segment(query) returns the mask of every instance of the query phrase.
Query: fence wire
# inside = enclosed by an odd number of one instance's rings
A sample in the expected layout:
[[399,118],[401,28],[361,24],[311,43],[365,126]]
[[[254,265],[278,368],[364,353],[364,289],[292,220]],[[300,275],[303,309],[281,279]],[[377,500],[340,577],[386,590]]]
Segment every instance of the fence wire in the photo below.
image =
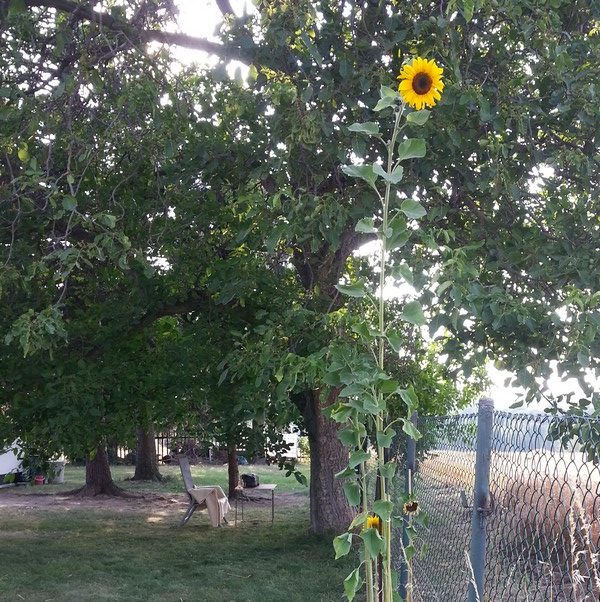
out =
[[[600,466],[600,420],[583,417],[556,417],[540,414],[520,414],[495,412],[491,445],[490,489],[494,506],[487,520],[486,535],[487,539],[485,601],[538,602],[588,602],[600,600]],[[417,448],[418,465],[414,483],[415,496],[430,522],[427,529],[419,528],[423,552],[414,559],[414,602],[465,601],[471,575],[465,553],[469,549],[476,453],[477,414],[464,414],[459,416],[427,417],[420,420],[419,428],[424,435]],[[396,498],[401,499],[400,483]]]

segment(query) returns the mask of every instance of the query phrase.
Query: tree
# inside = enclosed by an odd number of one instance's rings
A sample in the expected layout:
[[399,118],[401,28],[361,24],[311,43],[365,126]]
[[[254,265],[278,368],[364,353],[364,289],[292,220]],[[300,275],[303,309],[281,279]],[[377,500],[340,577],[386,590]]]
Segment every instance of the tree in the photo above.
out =
[[[369,237],[355,231],[356,224],[375,204],[367,183],[357,185],[340,171],[353,154],[372,164],[379,156],[360,135],[347,130],[350,124],[366,120],[366,108],[376,103],[379,85],[392,83],[406,54],[435,56],[444,65],[447,87],[437,111],[436,128],[423,136],[431,141],[426,158],[404,170],[403,193],[420,200],[428,212],[417,243],[404,245],[395,253],[421,257],[425,274],[436,271],[439,287],[422,291],[421,300],[432,319],[432,332],[443,332],[446,353],[463,358],[466,373],[485,358],[501,357],[508,367],[519,367],[519,380],[539,395],[534,376],[547,374],[553,361],[570,371],[596,368],[598,271],[589,263],[597,253],[597,227],[593,219],[597,201],[597,110],[594,82],[598,79],[598,7],[588,1],[524,2],[485,0],[474,3],[382,2],[346,3],[307,0],[303,2],[260,2],[256,18],[235,18],[226,1],[217,3],[227,15],[219,44],[167,36],[149,10],[150,27],[135,20],[135,13],[114,9],[103,30],[93,24],[104,18],[71,2],[24,2],[28,7],[51,6],[65,11],[78,26],[100,38],[114,35],[121,50],[143,45],[149,38],[199,46],[222,57],[242,59],[249,65],[255,93],[254,123],[239,139],[253,138],[252,160],[243,151],[230,156],[245,166],[247,213],[239,212],[249,236],[241,242],[289,262],[304,292],[298,303],[322,325],[322,316],[344,306],[335,286],[350,264],[351,253]],[[333,480],[343,453],[336,439],[336,427],[321,413],[325,402],[321,364],[306,391],[297,398],[307,417],[318,417],[311,441],[316,454],[333,459],[314,467],[313,529],[338,528],[350,513]],[[328,330],[290,345],[299,359],[327,346]]]

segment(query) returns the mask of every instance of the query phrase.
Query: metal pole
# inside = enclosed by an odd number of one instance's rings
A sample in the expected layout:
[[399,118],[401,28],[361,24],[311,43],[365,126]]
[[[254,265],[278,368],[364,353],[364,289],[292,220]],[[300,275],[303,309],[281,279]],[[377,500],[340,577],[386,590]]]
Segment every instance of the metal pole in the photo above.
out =
[[493,400],[489,398],[482,398],[479,403],[477,426],[474,497],[471,527],[471,537],[470,560],[472,572],[472,580],[469,584],[468,593],[468,602],[484,602],[484,585],[486,558],[486,520],[490,510],[490,494],[489,487],[493,429],[493,415],[494,409]]
[[[404,514],[403,518],[402,533],[402,546],[401,565],[399,585],[399,592],[400,596],[403,601],[407,600],[407,594],[409,583],[409,567],[403,552],[406,547],[410,544],[410,540],[407,530],[409,526],[409,516]],[[404,472],[404,488],[406,497],[411,497],[413,493],[413,481],[416,468],[416,441],[408,436],[406,446],[406,454]],[[415,411],[411,417],[411,421],[416,427],[418,420],[418,413]]]

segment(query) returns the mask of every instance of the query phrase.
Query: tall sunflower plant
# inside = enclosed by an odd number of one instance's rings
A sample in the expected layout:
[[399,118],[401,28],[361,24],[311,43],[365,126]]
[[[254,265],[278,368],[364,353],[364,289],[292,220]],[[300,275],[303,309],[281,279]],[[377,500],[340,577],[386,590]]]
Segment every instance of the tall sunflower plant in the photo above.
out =
[[[351,348],[342,348],[332,352],[326,383],[340,389],[338,402],[330,408],[330,417],[344,425],[338,436],[350,448],[348,467],[337,475],[344,481],[343,488],[349,503],[360,510],[346,532],[334,539],[336,559],[346,555],[358,544],[360,563],[344,581],[345,595],[350,602],[365,585],[367,602],[396,602],[401,599],[397,589],[397,578],[392,569],[391,528],[396,521],[406,521],[409,540],[402,550],[407,568],[406,602],[412,599],[412,558],[414,547],[410,538],[415,532],[412,523],[418,505],[410,493],[402,509],[394,507],[391,496],[392,481],[396,473],[396,464],[391,458],[390,447],[399,427],[412,439],[421,437],[410,419],[418,404],[417,392],[393,379],[385,369],[386,350],[400,351],[401,338],[387,318],[384,292],[387,276],[401,274],[407,265],[392,266],[390,253],[407,242],[414,230],[412,220],[419,220],[427,214],[425,208],[415,199],[405,198],[397,209],[389,207],[398,197],[396,191],[402,180],[405,162],[425,157],[426,145],[422,138],[409,138],[404,133],[405,125],[422,126],[427,122],[444,89],[443,70],[432,60],[416,57],[404,65],[398,77],[398,89],[383,86],[374,112],[391,108],[394,121],[390,139],[384,141],[376,121],[351,124],[350,131],[378,139],[385,147],[383,161],[369,164],[343,166],[346,175],[366,181],[376,193],[381,206],[357,223],[356,231],[376,235],[379,245],[378,287],[371,291],[363,280],[337,285],[342,294],[363,299],[371,305],[375,319],[355,328],[359,344]],[[425,324],[426,320],[418,300],[405,303],[401,316],[404,321],[417,327]],[[399,397],[406,406],[406,418],[391,417],[387,409],[393,397]],[[368,489],[375,480],[377,485],[374,502]]]

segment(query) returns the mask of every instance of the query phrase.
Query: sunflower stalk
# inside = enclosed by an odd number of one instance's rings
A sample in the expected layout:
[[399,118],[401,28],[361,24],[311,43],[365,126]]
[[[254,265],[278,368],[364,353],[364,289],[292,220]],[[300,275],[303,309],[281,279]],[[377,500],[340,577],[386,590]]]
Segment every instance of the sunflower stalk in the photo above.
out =
[[[397,246],[398,236],[410,234],[409,226],[402,219],[390,218],[393,189],[402,178],[401,161],[424,157],[426,143],[421,139],[407,138],[397,145],[403,127],[421,127],[429,118],[429,111],[422,110],[425,106],[432,107],[440,97],[443,86],[441,79],[442,71],[433,61],[417,58],[411,63],[404,66],[399,77],[401,81],[397,92],[384,86],[375,111],[393,108],[394,123],[389,141],[384,140],[379,133],[379,127],[371,122],[349,126],[349,130],[376,137],[383,145],[385,150],[384,165],[343,166],[343,171],[348,175],[366,180],[375,191],[381,204],[380,227],[375,227],[373,218],[363,218],[356,231],[378,233],[379,249],[379,287],[372,295],[359,283],[338,287],[339,291],[363,298],[373,306],[377,315],[377,326],[373,335],[368,327],[362,340],[376,363],[378,375],[386,375],[385,357],[389,342],[385,298],[385,286],[389,268],[390,251]],[[393,602],[395,596],[392,566],[391,545],[393,507],[391,497],[392,476],[386,466],[386,449],[390,444],[390,427],[397,422],[403,422],[403,430],[415,439],[419,435],[405,417],[389,417],[386,405],[391,396],[398,395],[406,401],[408,417],[414,411],[417,400],[412,388],[401,390],[395,382],[392,393],[379,376],[366,386],[357,374],[357,380],[364,389],[365,398],[376,403],[377,412],[374,416],[369,409],[361,410],[355,402],[339,403],[346,417],[351,416],[351,426],[343,432],[346,439],[350,433],[356,434],[348,442],[354,449],[351,456],[360,461],[357,476],[351,468],[357,463],[350,464],[349,469],[343,472],[343,477],[352,479],[348,485],[348,499],[357,506],[360,500],[362,513],[356,520],[363,524],[361,534],[363,563],[344,580],[347,599],[353,600],[358,590],[365,584],[367,602]],[[377,470],[378,498],[370,508],[367,481],[369,453],[366,444],[374,426],[375,434],[375,450],[377,457]],[[405,199],[398,210],[398,215],[404,213],[407,219],[419,220],[426,212],[415,199]],[[334,542],[338,556],[349,553],[356,521],[352,522],[348,534],[339,536]],[[411,301],[412,310],[418,305],[418,311],[407,314],[404,320],[415,325],[422,325],[423,313],[416,301]],[[409,554],[403,550],[408,567],[407,602],[412,598],[413,574]],[[416,113],[404,113],[407,106],[417,109]],[[364,582],[359,574],[364,563]],[[353,382],[346,376],[343,385]],[[344,363],[344,358],[339,358],[338,364]],[[349,418],[340,418],[341,423]]]
[[[389,225],[389,208],[391,192],[391,180],[386,180],[382,206],[382,235],[380,239],[380,273],[378,297],[378,319],[379,325],[378,348],[378,366],[381,372],[385,372],[386,329],[385,299],[384,295],[387,261],[387,233]],[[392,602],[393,590],[391,559],[391,519],[387,518],[382,524],[382,537],[384,541],[384,550],[382,568],[383,602]],[[395,111],[395,121],[392,135],[387,145],[387,174],[391,176],[394,168],[394,151],[400,128],[400,121],[404,111],[403,102]],[[388,478],[379,472],[381,501],[390,501],[388,483]],[[382,432],[385,428],[386,415],[385,411],[380,411],[376,417],[376,432]],[[383,466],[385,462],[385,450],[383,446],[377,445],[378,466]],[[379,390],[377,394],[379,408],[383,408],[385,403],[383,391]]]

